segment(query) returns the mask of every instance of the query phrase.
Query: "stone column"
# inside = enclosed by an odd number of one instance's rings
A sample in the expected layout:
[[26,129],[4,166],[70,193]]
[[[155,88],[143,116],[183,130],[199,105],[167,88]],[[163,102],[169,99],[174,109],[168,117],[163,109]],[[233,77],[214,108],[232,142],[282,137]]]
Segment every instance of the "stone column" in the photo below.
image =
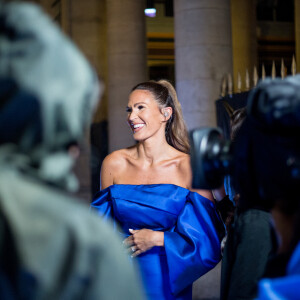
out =
[[114,150],[130,146],[134,143],[130,130],[126,123],[127,114],[126,113],[126,108],[128,101],[128,96],[132,87],[138,83],[146,80],[146,32],[144,12],[145,5],[145,1],[137,0],[109,0],[107,4],[108,62],[108,83],[107,87],[108,93],[108,114],[109,150],[110,152]]
[[297,73],[299,73],[300,71],[300,0],[294,0],[294,7],[295,25],[295,54],[297,69]]
[[[223,75],[229,72],[232,73],[232,51],[231,30],[230,7],[230,0],[174,0],[175,47],[176,87],[178,94],[178,98],[181,103],[185,120],[189,129],[192,129],[203,126],[215,126],[216,121],[215,110],[215,100],[219,98],[221,82]],[[220,263],[218,266],[195,282],[194,286],[193,295],[193,299],[218,299],[220,295]]]
[[[106,57],[106,19],[105,8],[106,4],[105,0],[87,0],[83,1],[79,0],[63,0],[61,3],[61,25],[64,30],[81,50],[96,70],[99,76],[105,81],[107,76]],[[81,145],[80,155],[74,169],[77,177],[78,177],[80,185],[78,196],[89,202],[91,199],[91,187],[92,183],[91,176],[91,167],[93,167],[94,160],[91,159],[90,130],[87,130],[85,138]],[[94,122],[99,122],[107,118],[107,114],[105,94],[95,114]],[[97,170],[95,171],[99,174],[100,170],[100,166],[97,165]],[[97,139],[101,140],[101,135],[99,134]]]
[[[256,11],[255,0],[231,0],[232,41],[233,55],[233,65],[234,91],[237,92],[237,80],[238,72],[240,73],[243,85],[242,84],[242,89],[246,88],[245,87],[245,82],[246,70],[248,70],[251,80],[253,77],[253,72],[254,66],[258,67],[257,64],[257,47],[256,24]],[[251,84],[252,87],[252,81]]]
[[230,0],[174,0],[175,36],[175,48],[176,86],[179,100],[182,104],[184,117],[189,129],[191,129],[202,126],[214,126],[216,121],[215,110],[215,100],[219,97],[221,82],[223,75],[229,72],[232,73],[232,52],[231,31],[230,8]]

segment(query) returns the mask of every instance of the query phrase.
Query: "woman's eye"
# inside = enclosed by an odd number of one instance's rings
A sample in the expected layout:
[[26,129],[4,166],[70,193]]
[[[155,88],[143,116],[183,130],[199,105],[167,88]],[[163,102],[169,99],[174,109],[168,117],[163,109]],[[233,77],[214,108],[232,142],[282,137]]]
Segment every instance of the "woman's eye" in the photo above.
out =
[[140,110],[144,108],[144,106],[140,105],[141,106],[138,106],[139,111]]
[[131,113],[132,111],[132,109],[128,107],[127,106],[126,111],[127,113]]

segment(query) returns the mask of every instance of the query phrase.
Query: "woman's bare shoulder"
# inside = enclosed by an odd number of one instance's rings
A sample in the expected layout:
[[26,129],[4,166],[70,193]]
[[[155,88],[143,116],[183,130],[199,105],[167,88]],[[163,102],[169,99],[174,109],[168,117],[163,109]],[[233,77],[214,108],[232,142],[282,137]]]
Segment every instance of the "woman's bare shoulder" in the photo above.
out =
[[173,152],[173,155],[171,161],[171,165],[176,166],[176,172],[173,173],[173,176],[176,180],[176,182],[180,182],[180,186],[187,187],[190,185],[191,179],[190,156],[187,154],[177,150]]
[[187,174],[191,175],[191,171],[190,156],[189,154],[183,153],[181,152],[178,156],[178,164],[180,171],[186,174],[187,176]]
[[104,160],[103,159],[102,167],[106,168],[107,167],[120,170],[120,168],[125,167],[127,166],[129,161],[135,156],[136,152],[136,148],[137,147],[134,146],[130,147],[118,150],[115,151],[106,156]]
[[130,153],[128,150],[128,148],[124,149],[117,150],[107,155],[103,161],[102,166],[105,167],[114,168],[118,168],[125,164],[126,164],[126,160],[128,156]]
[[120,149],[122,150],[117,150],[106,156],[102,163],[101,170],[101,189],[103,189],[115,183],[116,183],[116,181],[124,171],[125,171],[128,164],[128,157],[129,153],[128,153],[127,149]]

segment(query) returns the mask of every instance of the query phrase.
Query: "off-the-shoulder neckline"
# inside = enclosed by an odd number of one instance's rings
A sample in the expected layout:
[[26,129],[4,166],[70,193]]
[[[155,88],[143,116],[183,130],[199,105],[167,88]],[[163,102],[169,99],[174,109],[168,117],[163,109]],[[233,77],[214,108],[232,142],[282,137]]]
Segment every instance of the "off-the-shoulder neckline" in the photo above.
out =
[[155,184],[113,184],[106,188],[110,188],[116,186],[116,187],[119,186],[123,186],[138,187],[143,186],[147,187],[162,186],[172,186],[182,189],[192,192],[194,191],[192,191],[187,188],[185,188],[181,186],[175,184],[163,183],[159,183]]
[[121,187],[133,187],[131,188],[137,187],[141,187],[143,186],[148,187],[165,186],[173,186],[176,188],[180,189],[189,193],[190,194],[196,194],[201,197],[205,199],[211,203],[213,203],[213,202],[204,196],[200,194],[195,191],[190,190],[186,188],[179,186],[175,184],[162,183],[160,184],[139,184],[141,185],[133,184],[113,184],[106,188],[99,191],[99,192],[103,192],[107,190],[116,188]]

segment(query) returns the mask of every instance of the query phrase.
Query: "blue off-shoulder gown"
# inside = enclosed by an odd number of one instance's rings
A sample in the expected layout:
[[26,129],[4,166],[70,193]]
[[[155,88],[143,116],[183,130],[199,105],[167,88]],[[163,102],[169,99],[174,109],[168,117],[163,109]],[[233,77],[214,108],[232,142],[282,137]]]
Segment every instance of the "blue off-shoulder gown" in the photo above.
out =
[[196,193],[172,184],[130,185],[113,185],[97,193],[91,205],[105,218],[112,218],[117,228],[121,228],[124,239],[130,235],[128,229],[141,229],[146,228],[158,231],[164,231],[164,247],[154,247],[135,258],[138,262],[147,297],[152,300],[192,300],[192,283],[215,266],[221,260],[220,247],[220,240],[224,227],[220,220],[213,203],[206,198]]

